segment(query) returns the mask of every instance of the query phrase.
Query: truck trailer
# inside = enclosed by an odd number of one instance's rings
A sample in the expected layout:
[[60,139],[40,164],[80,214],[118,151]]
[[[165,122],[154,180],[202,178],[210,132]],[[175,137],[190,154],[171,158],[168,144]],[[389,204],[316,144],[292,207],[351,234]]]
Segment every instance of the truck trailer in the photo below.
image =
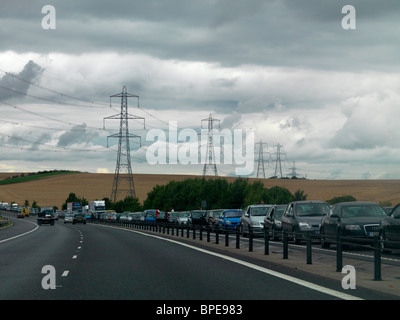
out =
[[101,215],[106,213],[105,201],[103,200],[97,200],[95,201],[89,201],[89,210],[88,212],[91,217],[97,219],[101,217]]

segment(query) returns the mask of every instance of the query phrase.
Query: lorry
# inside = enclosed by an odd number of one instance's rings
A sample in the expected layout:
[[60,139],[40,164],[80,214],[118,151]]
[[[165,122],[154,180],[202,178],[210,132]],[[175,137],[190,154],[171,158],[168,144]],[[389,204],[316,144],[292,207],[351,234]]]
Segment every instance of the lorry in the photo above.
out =
[[82,213],[82,204],[79,202],[68,202],[67,205],[67,212],[70,213]]
[[96,219],[100,218],[102,215],[106,213],[105,201],[103,200],[97,200],[93,201],[89,201],[89,204],[88,215]]
[[49,207],[42,207],[38,213],[37,216],[37,222],[39,226],[43,224],[55,225],[54,224],[55,219],[54,215],[54,211],[53,208]]

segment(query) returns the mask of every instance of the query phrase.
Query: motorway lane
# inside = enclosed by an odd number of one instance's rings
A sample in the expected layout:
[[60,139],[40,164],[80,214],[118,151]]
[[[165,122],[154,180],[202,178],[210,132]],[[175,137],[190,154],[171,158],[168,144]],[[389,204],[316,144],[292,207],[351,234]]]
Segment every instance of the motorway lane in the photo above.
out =
[[[229,261],[220,257],[216,257],[175,243],[147,236],[139,232],[126,231],[97,225],[65,225],[60,221],[54,226],[42,226],[30,234],[0,244],[0,299],[95,299],[178,300],[195,299],[218,301],[222,300],[295,299],[333,299],[334,297]],[[56,270],[57,289],[44,290],[41,285],[42,277],[41,268],[45,265],[53,265]]]
[[[80,234],[78,230],[71,226],[65,227],[60,222],[53,226],[45,225],[38,228],[32,232],[22,236],[8,240],[3,239],[0,243],[0,299],[45,299],[54,297],[50,292],[58,290],[44,290],[41,285],[44,274],[42,274],[42,268],[47,265],[52,265],[56,270],[61,270],[70,264],[80,240]],[[14,221],[15,229],[19,230],[23,229],[22,224],[28,226],[36,222],[36,218],[31,217]],[[16,236],[12,226],[7,232],[12,236]]]

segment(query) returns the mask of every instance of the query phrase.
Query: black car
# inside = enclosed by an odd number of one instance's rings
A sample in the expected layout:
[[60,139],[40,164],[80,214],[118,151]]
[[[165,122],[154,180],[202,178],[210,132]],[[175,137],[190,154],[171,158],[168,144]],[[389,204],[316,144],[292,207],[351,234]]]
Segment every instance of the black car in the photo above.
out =
[[201,225],[202,226],[208,225],[207,216],[206,218],[207,211],[205,210],[191,210],[188,219],[188,225],[192,227]]
[[74,224],[77,223],[81,223],[86,224],[86,218],[84,214],[82,213],[77,213],[79,214],[74,214],[72,223]]
[[392,210],[389,215],[381,220],[380,233],[381,246],[384,251],[390,251],[386,248],[400,248],[400,204],[397,204]]
[[284,212],[287,205],[274,205],[268,210],[267,214],[264,218],[264,227],[268,229],[272,239],[277,240],[282,234],[282,216]]
[[333,206],[329,214],[323,218],[321,226],[321,244],[323,248],[329,248],[330,244],[335,241],[337,236],[349,238],[347,240],[355,243],[360,242],[366,242],[359,239],[371,239],[375,236],[379,236],[381,220],[388,216],[385,211],[379,204],[372,202],[360,202],[344,202],[336,204]]
[[282,216],[282,229],[290,233],[290,237],[297,243],[304,239],[306,234],[319,235],[322,218],[329,213],[330,206],[325,201],[294,201],[288,204]]

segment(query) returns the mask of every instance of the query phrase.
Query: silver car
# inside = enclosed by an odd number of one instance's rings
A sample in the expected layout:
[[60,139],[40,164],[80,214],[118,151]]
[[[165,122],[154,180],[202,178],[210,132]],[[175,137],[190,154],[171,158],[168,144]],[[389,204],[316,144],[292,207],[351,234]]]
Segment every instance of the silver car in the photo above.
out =
[[274,205],[270,204],[258,204],[256,205],[249,205],[245,210],[245,214],[241,217],[240,226],[240,231],[242,236],[246,236],[249,232],[251,226],[254,235],[264,235],[264,219],[269,209]]
[[66,222],[70,223],[73,223],[73,220],[74,214],[70,213],[67,213],[65,216],[64,220],[64,224],[68,223]]

